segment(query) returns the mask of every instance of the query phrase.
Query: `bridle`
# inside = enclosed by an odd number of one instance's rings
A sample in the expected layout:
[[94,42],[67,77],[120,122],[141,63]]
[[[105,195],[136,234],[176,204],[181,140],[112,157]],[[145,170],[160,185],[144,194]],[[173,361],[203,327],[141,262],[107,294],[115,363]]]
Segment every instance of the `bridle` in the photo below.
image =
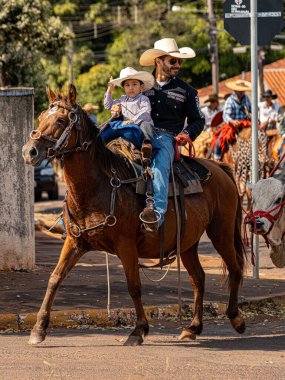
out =
[[[79,106],[77,103],[75,107],[69,107],[61,105],[60,102],[56,102],[49,105],[50,110],[55,107],[64,109],[68,111],[68,115],[69,123],[67,127],[65,127],[63,132],[58,139],[50,136],[43,135],[40,130],[33,130],[30,134],[30,138],[34,140],[38,140],[42,139],[55,144],[47,150],[47,159],[51,160],[55,158],[59,159],[63,159],[63,157],[75,151],[77,152],[82,151],[87,151],[91,144],[91,140],[87,141],[83,141],[82,130],[80,124],[80,119]],[[74,127],[76,131],[76,142],[73,148],[67,148],[70,136]]]

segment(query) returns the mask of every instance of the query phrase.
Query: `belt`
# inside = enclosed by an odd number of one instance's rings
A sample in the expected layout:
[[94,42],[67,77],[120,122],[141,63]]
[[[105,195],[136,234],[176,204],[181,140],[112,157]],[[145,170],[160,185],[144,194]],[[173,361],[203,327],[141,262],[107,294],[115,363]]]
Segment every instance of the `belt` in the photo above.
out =
[[173,136],[176,136],[177,134],[166,129],[160,128],[154,128],[154,130],[158,132],[162,132],[167,133]]

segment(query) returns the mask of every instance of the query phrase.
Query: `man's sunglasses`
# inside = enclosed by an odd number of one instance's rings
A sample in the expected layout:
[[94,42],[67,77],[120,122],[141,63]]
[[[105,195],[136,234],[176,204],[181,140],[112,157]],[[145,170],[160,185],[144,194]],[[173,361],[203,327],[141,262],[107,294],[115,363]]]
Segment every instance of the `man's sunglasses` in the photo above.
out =
[[[170,57],[169,62],[171,65],[175,65],[177,63],[181,65],[182,63],[182,59],[178,58],[171,58]],[[158,58],[162,59],[164,62],[167,56],[162,56]]]

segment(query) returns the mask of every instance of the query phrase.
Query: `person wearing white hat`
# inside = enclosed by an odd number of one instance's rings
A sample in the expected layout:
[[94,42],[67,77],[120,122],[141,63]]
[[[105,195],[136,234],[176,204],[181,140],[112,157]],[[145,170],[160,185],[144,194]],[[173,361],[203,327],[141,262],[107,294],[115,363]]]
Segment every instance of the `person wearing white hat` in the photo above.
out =
[[[112,114],[116,116],[116,120],[109,122],[106,128],[102,131],[101,135],[106,143],[118,137],[122,137],[132,142],[136,147],[141,150],[144,163],[149,164],[152,154],[153,124],[151,117],[151,106],[148,98],[141,92],[151,89],[154,83],[154,79],[152,75],[145,71],[138,71],[131,67],[127,67],[121,70],[119,78],[114,79],[110,78],[109,85],[104,97],[104,105],[107,110],[112,110]],[[123,87],[126,94],[117,99],[112,100],[112,93],[115,86]]]
[[[155,80],[153,88],[145,92],[151,103],[152,110],[151,114],[154,124],[154,144],[160,148],[154,150],[153,160],[151,166],[154,178],[153,180],[154,192],[154,205],[155,211],[161,215],[158,225],[162,224],[167,209],[168,201],[168,187],[171,162],[174,157],[174,140],[175,136],[179,135],[181,145],[186,144],[186,140],[190,137],[192,141],[202,132],[205,122],[205,118],[200,108],[198,95],[196,90],[178,77],[177,78],[183,59],[195,58],[195,52],[189,47],[178,48],[176,41],[172,38],[164,38],[154,43],[154,48],[146,51],[140,56],[140,64],[143,66],[155,66],[153,73]],[[145,209],[143,212],[144,220],[149,219],[150,221],[155,217],[150,210]]]

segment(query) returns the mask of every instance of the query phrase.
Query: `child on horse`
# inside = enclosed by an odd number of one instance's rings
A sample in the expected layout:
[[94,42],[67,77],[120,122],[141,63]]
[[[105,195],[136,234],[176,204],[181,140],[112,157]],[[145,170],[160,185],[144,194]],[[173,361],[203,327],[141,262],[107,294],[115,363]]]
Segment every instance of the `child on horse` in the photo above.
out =
[[[143,71],[137,71],[130,66],[121,70],[119,78],[115,79],[110,78],[109,85],[104,97],[104,103],[105,109],[110,110],[112,109],[115,120],[109,122],[101,133],[102,137],[106,143],[118,137],[122,137],[132,142],[137,149],[141,149],[144,164],[150,162],[152,154],[153,126],[153,122],[151,116],[151,106],[148,97],[142,94],[142,91],[146,91],[152,88],[154,83],[154,78],[150,73]],[[112,95],[115,86],[119,86],[123,88],[125,92],[120,98],[113,100]]]

